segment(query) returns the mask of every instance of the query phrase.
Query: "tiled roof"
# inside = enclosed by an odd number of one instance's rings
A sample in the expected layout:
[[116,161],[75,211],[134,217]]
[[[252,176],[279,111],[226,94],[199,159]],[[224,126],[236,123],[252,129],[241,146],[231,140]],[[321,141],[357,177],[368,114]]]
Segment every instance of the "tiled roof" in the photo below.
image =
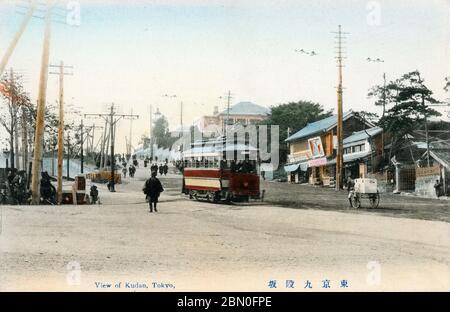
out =
[[[337,125],[337,115],[334,115],[312,123],[306,124],[308,125],[286,139],[285,141],[288,142],[296,140],[310,136],[314,134],[320,133],[326,131],[331,128]],[[345,120],[353,115],[353,111],[348,111],[343,114],[343,120]]]
[[446,150],[430,150],[430,155],[435,159],[442,165],[448,169],[449,171],[450,169],[450,150],[448,149]]
[[351,135],[343,140],[343,143],[346,144],[366,140],[369,136],[374,136],[382,132],[382,128],[378,127],[373,127],[368,129],[356,132],[355,132]]
[[[258,105],[251,102],[240,102],[230,107],[229,114],[232,115],[266,115],[270,113],[270,109],[269,108]],[[219,114],[221,115],[225,115],[228,113],[226,108],[225,110],[224,110]]]

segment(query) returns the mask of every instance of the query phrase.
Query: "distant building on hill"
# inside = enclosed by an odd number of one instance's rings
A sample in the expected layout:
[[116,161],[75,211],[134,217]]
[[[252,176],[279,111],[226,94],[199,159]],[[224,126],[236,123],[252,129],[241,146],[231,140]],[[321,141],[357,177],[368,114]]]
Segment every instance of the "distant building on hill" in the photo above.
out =
[[212,115],[204,115],[194,122],[194,124],[205,136],[210,137],[221,135],[224,133],[225,125],[247,125],[254,124],[267,118],[268,114],[270,113],[270,109],[251,102],[240,102],[233,105],[228,109],[227,108],[219,112],[216,106]]

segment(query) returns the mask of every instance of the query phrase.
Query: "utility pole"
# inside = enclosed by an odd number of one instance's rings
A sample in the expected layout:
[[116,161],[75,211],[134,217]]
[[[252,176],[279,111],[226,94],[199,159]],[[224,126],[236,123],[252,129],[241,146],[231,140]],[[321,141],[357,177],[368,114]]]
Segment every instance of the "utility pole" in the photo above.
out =
[[[386,107],[386,73],[383,73],[383,110],[382,117],[386,116],[385,115]],[[383,129],[381,134],[382,146],[382,156],[384,159],[385,147],[385,136],[384,129]],[[372,166],[374,169],[373,163]]]
[[150,105],[150,130],[149,134],[150,144],[150,155],[152,162],[153,160],[153,114],[152,105]]
[[84,132],[83,125],[83,120],[81,120],[80,131],[81,146],[80,153],[81,173],[82,175],[84,172],[84,151],[83,147],[84,145],[84,141],[83,130]]
[[344,34],[341,29],[341,25],[339,25],[338,30],[336,39],[338,39],[337,56],[338,76],[337,99],[337,142],[338,140],[336,163],[336,190],[341,190],[343,183],[343,79],[342,74],[343,62],[342,39],[344,39],[343,34]]
[[227,100],[227,115],[226,122],[225,133],[225,137],[227,134],[227,128],[229,124],[230,107],[231,97],[231,93],[232,92],[228,91]]
[[90,128],[92,129],[91,142],[89,149],[89,152],[92,153],[94,152],[94,147],[95,133],[95,129],[99,127],[94,126],[96,125],[94,123],[93,126]]
[[382,117],[386,116],[385,115],[386,107],[386,73],[383,73],[383,108]]
[[51,175],[54,176],[55,176],[54,160],[55,156],[55,145],[57,144],[57,143],[56,141],[54,145],[53,139],[51,143],[52,148],[52,152],[51,165]]
[[11,90],[12,108],[14,115],[14,122],[12,122],[13,128],[13,134],[15,138],[14,143],[14,155],[15,159],[14,160],[15,168],[20,169],[19,152],[19,141],[18,120],[17,116],[18,110],[18,104],[15,100],[17,96],[16,87],[15,89],[14,74],[12,67],[11,70]]
[[[107,167],[108,163],[109,152],[108,151],[108,146],[110,146],[111,133],[111,129],[109,126],[107,134],[104,149],[105,147],[104,160],[104,168]],[[109,125],[109,120],[108,123]]]
[[67,176],[67,180],[69,180],[70,174],[70,143],[70,137],[68,132],[67,134],[67,157],[66,168]]
[[426,109],[425,98],[424,94],[422,94],[422,105],[424,109],[425,113],[424,112],[425,130],[426,139],[427,157],[427,167],[430,167],[430,147],[429,136],[428,125],[428,121]]
[[[94,124],[91,126],[84,127],[84,122],[82,121],[83,125],[81,126],[80,124],[80,130],[82,126],[82,143],[86,142],[86,154],[84,151],[84,146],[82,147],[83,161],[84,159],[84,155],[88,156],[89,154],[94,152],[94,147],[95,129],[101,129],[104,127],[99,127]],[[83,168],[84,170],[84,165]]]
[[[86,152],[87,154],[92,153],[94,144],[95,127],[95,125],[94,123],[86,133],[87,139],[86,137],[87,143],[87,147]],[[92,129],[92,134],[90,134],[90,133]]]
[[32,198],[31,203],[37,206],[40,202],[40,176],[43,144],[44,128],[44,120],[46,100],[46,96],[48,77],[49,53],[51,29],[51,16],[52,6],[48,2],[47,6],[45,31],[42,55],[39,88],[38,102],[36,122],[36,126],[34,147],[32,177],[32,183],[31,187],[32,193]]
[[137,115],[121,115],[117,114],[114,110],[114,104],[113,102],[110,108],[110,113],[106,114],[87,114],[83,115],[86,117],[88,116],[96,118],[103,118],[108,126],[109,123],[110,131],[110,154],[111,152],[110,159],[111,170],[110,183],[110,192],[115,192],[115,162],[114,147],[115,149],[114,143],[115,139],[114,130],[117,123],[120,119],[137,119],[140,117]]
[[26,110],[24,106],[22,106],[21,125],[22,135],[22,169],[26,172],[28,172],[27,168],[28,164],[28,134],[27,121]]
[[59,76],[59,112],[58,135],[58,157],[57,166],[58,170],[57,177],[57,201],[60,205],[62,201],[62,188],[63,170],[64,144],[64,75],[74,75],[71,73],[65,73],[64,68],[74,68],[71,66],[65,66],[62,60],[59,65],[49,65],[50,68],[58,68],[60,72],[50,72],[50,74],[57,75]]
[[107,134],[107,120],[105,120],[105,124],[103,133],[102,138],[101,145],[101,149],[100,168],[102,168],[104,167],[105,159],[105,145]]
[[181,100],[180,107],[180,122],[181,132],[180,136],[182,136],[184,131],[183,126],[183,103]]
[[[222,133],[223,133],[225,137],[227,133],[227,127],[229,123],[230,107],[232,97],[231,95],[231,91],[228,91],[227,96],[226,94],[227,103],[227,107],[226,111],[227,111],[225,120],[224,121],[222,127],[223,125],[223,129]],[[222,96],[220,96],[219,99],[224,99],[224,97]]]
[[111,181],[110,192],[115,192],[115,170],[114,172],[115,166],[114,143],[114,104],[111,105],[110,122],[110,126],[111,150],[110,167],[111,165],[111,178],[110,176]]
[[33,1],[29,9],[22,22],[18,31],[11,42],[6,51],[3,57],[0,62],[0,75],[1,77],[11,56],[17,44],[24,32],[30,20],[33,16],[33,14],[36,8],[36,1]]
[[10,70],[10,109],[11,114],[10,135],[10,164],[12,169],[16,168],[16,162],[15,164],[16,154],[16,148],[17,137],[15,136],[16,130],[16,125],[17,121],[15,118],[16,113],[15,115],[16,106],[15,102],[16,92],[14,84],[14,73],[12,67]]
[[[130,154],[131,156],[132,142],[132,133],[133,119],[130,119],[130,127],[129,140],[127,140],[126,144],[127,150],[127,154]],[[133,110],[132,108],[130,114],[133,115]]]

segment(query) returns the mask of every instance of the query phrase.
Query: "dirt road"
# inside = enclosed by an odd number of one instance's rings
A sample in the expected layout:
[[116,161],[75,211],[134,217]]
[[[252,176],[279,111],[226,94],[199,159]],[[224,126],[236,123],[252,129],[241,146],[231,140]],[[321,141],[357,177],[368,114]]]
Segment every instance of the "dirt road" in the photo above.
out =
[[[0,239],[0,290],[91,290],[145,291],[164,290],[282,290],[286,291],[407,290],[450,290],[449,270],[450,256],[450,223],[329,211],[282,208],[264,204],[232,206],[189,201],[179,195],[179,190],[166,180],[166,190],[162,195],[158,213],[149,214],[141,189],[146,173],[139,169],[136,179],[117,187],[117,193],[110,194],[101,186],[102,206],[78,206],[2,207],[3,221]],[[294,280],[294,288],[286,288],[286,280]],[[277,288],[269,288],[269,281],[276,281]],[[325,280],[330,280],[330,288],[323,288]],[[308,281],[312,284],[312,289],[303,288]]]

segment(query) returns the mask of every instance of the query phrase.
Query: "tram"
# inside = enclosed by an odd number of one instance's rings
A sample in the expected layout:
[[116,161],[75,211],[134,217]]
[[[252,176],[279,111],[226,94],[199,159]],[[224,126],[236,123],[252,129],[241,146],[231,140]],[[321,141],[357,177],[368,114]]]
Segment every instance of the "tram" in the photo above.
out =
[[189,196],[190,199],[205,200],[212,202],[226,201],[229,202],[237,202],[248,201],[251,199],[263,199],[264,191],[260,192],[260,180],[258,164],[258,150],[250,145],[243,143],[240,144],[236,142],[232,143],[226,141],[224,137],[212,140],[192,143],[191,148],[182,153],[183,163],[183,193]]

